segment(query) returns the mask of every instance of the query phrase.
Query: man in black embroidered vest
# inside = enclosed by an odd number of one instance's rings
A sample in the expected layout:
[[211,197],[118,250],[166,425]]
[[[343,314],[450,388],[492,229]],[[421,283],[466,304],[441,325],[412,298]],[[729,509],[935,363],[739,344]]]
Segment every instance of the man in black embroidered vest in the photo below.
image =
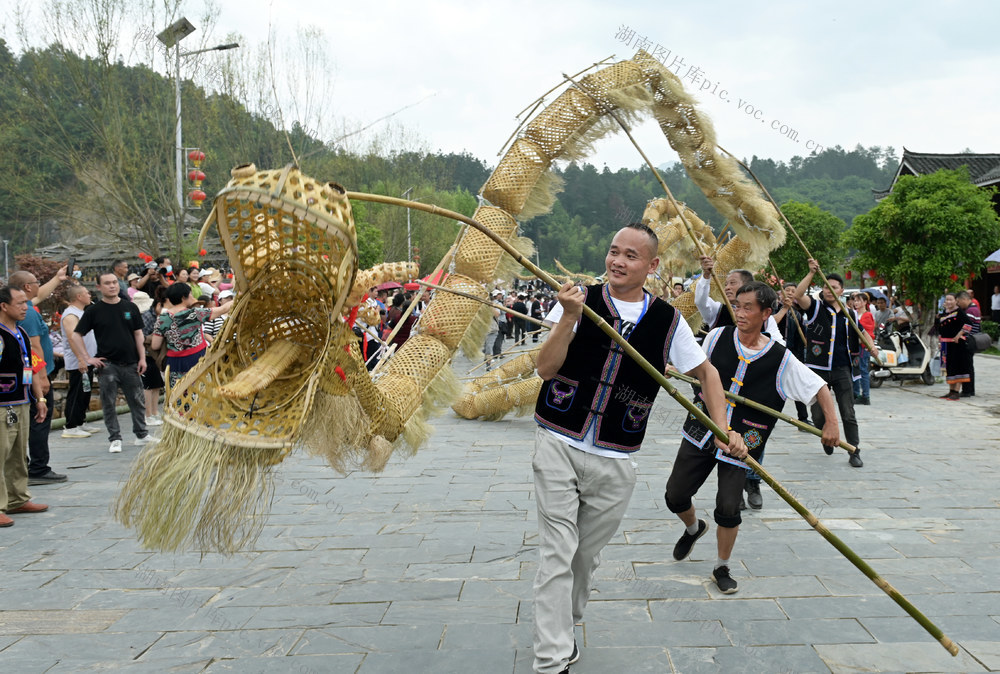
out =
[[[859,335],[852,327],[846,315],[838,311],[837,299],[825,285],[822,289],[820,302],[807,294],[814,275],[819,269],[818,263],[811,257],[808,261],[809,271],[796,288],[796,302],[804,313],[803,326],[807,342],[805,352],[806,364],[825,380],[836,398],[847,442],[857,447],[857,451],[849,456],[849,464],[853,467],[861,467],[859,427],[856,419],[854,407],[852,362],[858,356],[860,349]],[[827,280],[838,297],[843,291],[843,280],[838,274],[827,274]],[[812,405],[813,424],[821,428],[825,422],[824,411],[817,405]],[[879,351],[869,336],[865,334],[866,347],[877,358]],[[824,441],[823,448],[828,455],[832,455],[834,447]],[[857,315],[851,308],[844,307],[850,313],[857,323]]]
[[[737,325],[713,329],[704,340],[703,347],[729,391],[780,411],[787,397],[805,402],[816,401],[827,413],[827,421],[823,428],[823,442],[833,445],[839,444],[839,433],[832,400],[823,380],[789,353],[782,345],[761,332],[779,301],[775,291],[762,282],[752,282],[739,289],[732,303]],[[741,490],[747,465],[710,445],[711,433],[694,415],[690,415],[682,430],[683,439],[666,485],[665,500],[669,510],[679,515],[686,528],[674,549],[674,558],[679,561],[687,558],[695,541],[707,532],[707,523],[696,518],[692,498],[716,467],[719,474],[714,516],[717,526],[718,555],[712,575],[720,591],[728,595],[737,591],[737,582],[730,576],[730,559],[741,522],[740,508]],[[751,456],[758,460],[777,419],[739,403],[729,403],[727,427],[741,434]],[[698,393],[696,403],[704,409],[703,393]]]
[[18,326],[18,321],[23,321],[29,310],[29,302],[23,290],[3,286],[0,290],[0,414],[0,516],[0,527],[8,527],[14,524],[9,514],[42,512],[48,509],[47,505],[31,502],[28,487],[27,449],[29,430],[29,387],[36,404],[35,422],[39,422],[47,417],[47,406],[41,378],[34,379],[29,338],[26,332]]
[[[534,668],[536,672],[565,672],[580,656],[574,637],[574,624],[582,619],[601,551],[617,530],[637,479],[630,454],[639,449],[659,385],[590,320],[581,320],[584,303],[603,318],[661,372],[669,362],[702,381],[712,419],[725,426],[725,401],[717,373],[697,345],[689,327],[673,307],[642,289],[647,277],[658,265],[656,235],[646,225],[634,224],[621,229],[613,239],[606,260],[607,283],[584,288],[567,283],[558,292],[558,303],[544,320],[552,328],[538,355],[537,370],[544,382],[536,404],[536,443],[532,462],[539,524],[539,564],[534,586]],[[720,446],[737,458],[747,455],[740,434],[729,433],[729,444]]]
[[[695,287],[695,305],[705,322],[709,326],[709,330],[733,324],[733,317],[723,303],[712,299],[710,295],[712,273],[716,261],[710,256],[700,256],[700,262],[703,273]],[[745,269],[734,269],[727,274],[723,287],[723,292],[731,305],[735,302],[737,290],[754,280],[752,272]],[[761,509],[763,504],[760,488],[761,478],[751,470],[747,469],[744,487],[751,509]],[[765,323],[764,332],[781,344],[785,346],[785,339],[775,319],[772,315]],[[763,452],[757,461],[763,463]],[[746,507],[741,498],[741,510]]]

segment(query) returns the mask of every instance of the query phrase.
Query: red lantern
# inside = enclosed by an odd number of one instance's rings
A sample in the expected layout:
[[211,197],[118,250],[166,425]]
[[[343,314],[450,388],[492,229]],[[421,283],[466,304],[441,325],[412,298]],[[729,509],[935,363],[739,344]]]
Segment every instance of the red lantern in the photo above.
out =
[[846,270],[846,278],[847,280],[851,280],[852,278],[852,271],[850,270]]
[[203,248],[199,250],[199,256],[205,256],[207,253],[206,249]]
[[909,299],[905,299],[907,300],[904,300],[904,304],[909,307],[912,306],[913,306],[913,301]]
[[206,176],[205,173],[197,169],[192,169],[188,174],[188,178],[193,182],[195,187],[200,187],[202,183]]
[[189,197],[194,203],[198,207],[200,207],[207,197],[206,193],[204,191],[196,189],[197,190],[193,190],[189,193]]
[[877,275],[877,271],[873,269],[869,270],[868,269],[868,274],[869,278],[875,278]]
[[200,167],[201,163],[206,157],[205,153],[199,150],[192,150],[188,155],[188,157],[192,162],[196,168]]
[[880,277],[877,281],[877,285],[885,285],[885,280],[881,278]]
[[958,279],[958,275],[954,273],[952,273],[949,277],[951,281],[956,282]]

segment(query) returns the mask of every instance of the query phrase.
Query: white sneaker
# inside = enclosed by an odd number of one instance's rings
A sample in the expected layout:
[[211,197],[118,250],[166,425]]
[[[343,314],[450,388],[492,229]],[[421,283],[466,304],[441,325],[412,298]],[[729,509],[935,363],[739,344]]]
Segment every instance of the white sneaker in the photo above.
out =
[[122,440],[115,440],[111,442],[109,449],[109,453],[120,453],[122,450]]
[[147,426],[159,426],[163,424],[162,420],[158,416],[154,415],[155,416],[149,416],[145,417],[145,422]]
[[147,435],[146,437],[140,438],[136,438],[135,443],[133,443],[137,446],[142,446],[159,442],[160,438],[156,437],[152,435]]
[[86,438],[91,436],[91,433],[87,431],[81,427],[74,427],[76,428],[64,429],[60,437],[67,438]]
[[106,429],[95,426],[85,424],[79,427],[91,435],[101,433]]

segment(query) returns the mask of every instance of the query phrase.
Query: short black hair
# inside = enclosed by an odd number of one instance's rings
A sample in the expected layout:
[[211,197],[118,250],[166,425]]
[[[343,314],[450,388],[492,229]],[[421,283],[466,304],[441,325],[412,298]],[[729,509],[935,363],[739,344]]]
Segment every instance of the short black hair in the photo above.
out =
[[826,275],[827,280],[836,280],[840,285],[843,290],[844,284],[844,279],[840,274],[836,273],[831,273]]
[[727,276],[733,274],[738,274],[743,282],[744,285],[751,284],[754,280],[754,276],[752,272],[746,269],[734,269],[728,272]]
[[961,299],[966,299],[971,300],[971,296],[967,290],[963,290],[955,294],[956,300]]
[[175,283],[166,289],[166,299],[175,306],[181,303],[187,297],[191,294],[191,289],[189,285],[184,283]]
[[110,275],[115,277],[116,281],[118,277],[112,270],[108,270],[103,272],[99,273],[97,280],[99,285],[104,277]]
[[743,285],[737,290],[736,295],[738,297],[743,294],[749,293],[753,293],[756,301],[762,310],[769,309],[773,312],[775,311],[779,301],[776,291],[768,285],[759,281],[752,281]]
[[0,287],[0,304],[6,303],[7,304],[12,304],[12,296],[11,291],[16,289],[9,286]]
[[632,229],[645,233],[649,237],[652,248],[652,257],[655,258],[658,254],[659,241],[656,232],[651,228],[645,224],[640,222],[631,222],[624,227]]

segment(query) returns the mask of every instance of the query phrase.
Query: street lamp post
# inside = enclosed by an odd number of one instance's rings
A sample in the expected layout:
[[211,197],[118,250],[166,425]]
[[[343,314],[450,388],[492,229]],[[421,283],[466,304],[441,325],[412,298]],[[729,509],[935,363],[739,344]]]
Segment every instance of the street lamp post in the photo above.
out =
[[[410,215],[410,209],[408,206],[407,211],[407,248],[408,250],[407,261],[412,262],[411,228]],[[408,195],[412,192],[414,188],[410,187],[402,194],[401,198],[406,199]]]
[[182,219],[185,208],[183,189],[183,171],[184,165],[182,135],[181,76],[180,70],[181,58],[212,51],[220,51],[238,48],[239,43],[230,43],[182,53],[179,44],[182,39],[194,32],[196,28],[187,19],[182,17],[158,34],[157,38],[168,49],[173,46],[175,50],[175,100],[176,114],[175,137],[175,183],[178,212]]

